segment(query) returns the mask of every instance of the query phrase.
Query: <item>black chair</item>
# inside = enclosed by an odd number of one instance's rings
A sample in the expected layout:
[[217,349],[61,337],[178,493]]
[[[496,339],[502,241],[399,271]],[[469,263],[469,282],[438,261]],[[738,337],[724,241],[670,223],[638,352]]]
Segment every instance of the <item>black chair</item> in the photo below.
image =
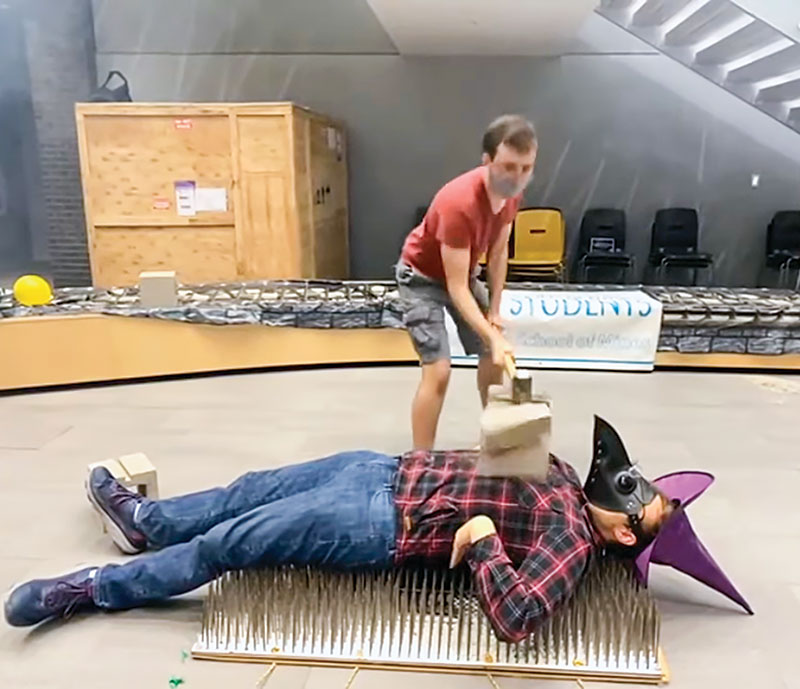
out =
[[624,283],[635,265],[633,256],[625,252],[626,232],[626,219],[624,211],[615,209],[594,209],[586,211],[581,224],[579,242],[579,280],[586,282],[591,268],[612,268],[617,269]]
[[[779,270],[779,287],[788,286],[790,271],[796,268],[800,268],[800,211],[780,211],[775,214],[767,228],[766,253],[766,267]],[[797,280],[800,281],[800,274]]]
[[679,268],[693,270],[692,284],[696,286],[698,270],[709,270],[709,283],[713,282],[713,256],[708,253],[698,252],[698,216],[696,210],[684,208],[670,208],[657,211],[652,229],[649,263],[656,268],[656,277],[658,281],[662,280],[670,268]]

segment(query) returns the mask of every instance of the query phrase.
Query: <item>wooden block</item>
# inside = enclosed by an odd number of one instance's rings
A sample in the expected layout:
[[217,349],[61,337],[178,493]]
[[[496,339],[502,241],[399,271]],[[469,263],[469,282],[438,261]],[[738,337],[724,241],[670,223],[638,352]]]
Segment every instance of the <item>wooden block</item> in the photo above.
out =
[[175,271],[144,271],[139,274],[140,304],[143,308],[161,308],[178,306],[177,294],[177,283]]
[[135,453],[117,458],[94,463],[88,466],[88,472],[98,466],[103,466],[121,483],[128,488],[137,492],[151,499],[158,499],[157,471],[144,453]]
[[129,455],[121,456],[118,461],[123,467],[128,477],[126,485],[130,487],[146,497],[153,499],[158,499],[157,473],[155,468],[144,453],[135,453]]

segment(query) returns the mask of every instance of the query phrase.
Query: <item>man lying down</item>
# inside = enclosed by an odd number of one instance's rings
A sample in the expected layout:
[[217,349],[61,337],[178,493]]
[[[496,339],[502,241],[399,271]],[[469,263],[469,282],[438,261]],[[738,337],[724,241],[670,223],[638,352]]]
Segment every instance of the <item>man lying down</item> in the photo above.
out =
[[99,513],[116,545],[129,555],[153,550],[124,564],[86,568],[51,579],[37,579],[15,586],[8,595],[4,607],[6,620],[12,626],[30,626],[54,617],[68,617],[78,609],[116,610],[137,607],[191,591],[229,570],[292,564],[338,570],[394,568],[410,561],[436,567],[466,562],[471,571],[480,603],[500,640],[521,641],[571,596],[593,557],[608,548],[634,556],[650,543],[674,507],[630,462],[621,439],[608,423],[595,417],[593,458],[587,482],[582,487],[573,467],[551,456],[545,482],[484,476],[476,473],[477,451],[411,452],[398,458],[368,451],[347,452],[310,462],[244,475],[228,486],[164,500],[149,500],[125,489],[102,466],[91,470],[86,486],[89,499]]

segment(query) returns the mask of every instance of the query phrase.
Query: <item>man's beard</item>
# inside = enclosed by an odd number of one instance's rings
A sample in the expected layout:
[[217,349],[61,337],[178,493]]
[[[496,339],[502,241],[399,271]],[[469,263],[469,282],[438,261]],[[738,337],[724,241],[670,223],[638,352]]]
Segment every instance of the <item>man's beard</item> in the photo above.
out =
[[493,193],[503,198],[508,199],[513,198],[520,194],[524,189],[526,185],[520,184],[512,179],[494,174],[490,167],[489,172],[489,187]]

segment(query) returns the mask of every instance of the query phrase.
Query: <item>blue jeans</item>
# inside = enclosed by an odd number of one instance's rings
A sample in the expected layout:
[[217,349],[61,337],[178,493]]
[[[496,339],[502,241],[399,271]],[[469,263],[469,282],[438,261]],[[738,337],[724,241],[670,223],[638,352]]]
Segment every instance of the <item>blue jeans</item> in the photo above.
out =
[[370,568],[383,570],[392,566],[396,539],[396,517],[393,485],[398,466],[398,458],[367,451],[341,453],[327,458],[268,471],[248,473],[226,487],[160,501],[143,501],[137,514],[137,526],[158,551],[137,558],[123,565],[109,565],[99,569],[95,581],[95,604],[108,609],[132,608],[193,590],[228,570],[288,564],[337,569]]

